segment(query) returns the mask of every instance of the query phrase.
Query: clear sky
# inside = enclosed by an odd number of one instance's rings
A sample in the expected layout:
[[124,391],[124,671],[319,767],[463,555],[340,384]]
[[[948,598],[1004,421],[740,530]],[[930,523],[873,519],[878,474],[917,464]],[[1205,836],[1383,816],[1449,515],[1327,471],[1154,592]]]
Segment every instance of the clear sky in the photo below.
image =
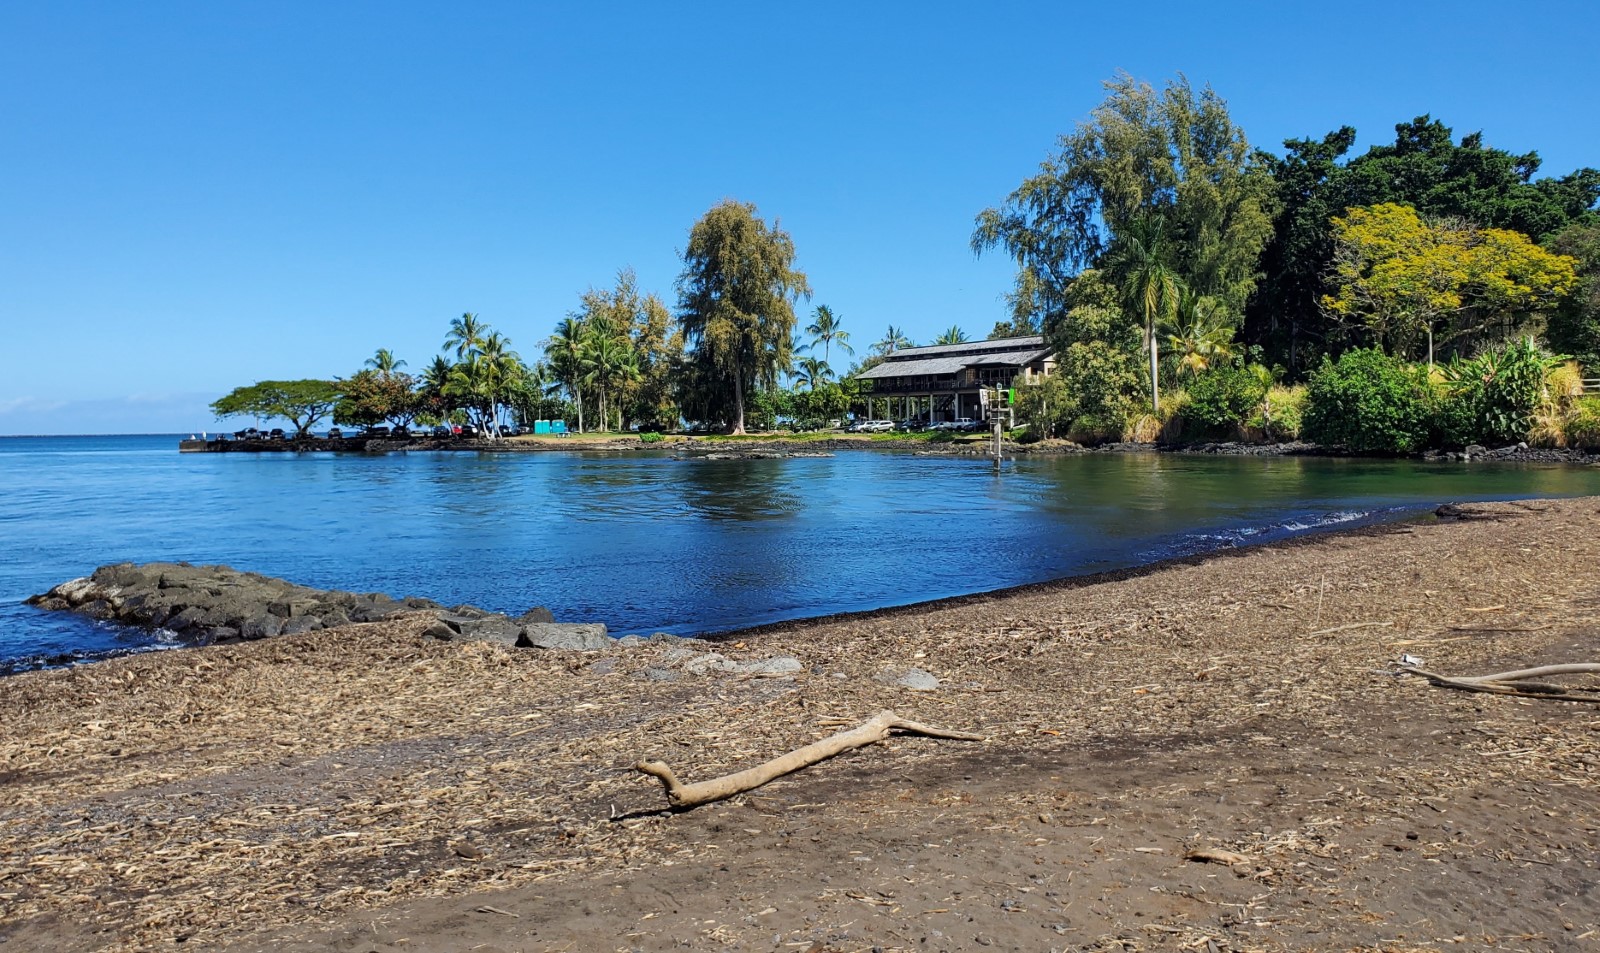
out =
[[1359,152],[1423,111],[1509,151],[1539,150],[1549,174],[1600,163],[1600,6],[1586,2],[1096,3],[743,3],[74,2],[0,4],[0,349],[0,433],[184,432],[218,428],[204,405],[232,387],[260,379],[347,376],[380,346],[421,368],[440,347],[450,318],[475,310],[528,358],[588,285],[605,286],[624,265],[671,304],[688,228],[723,197],[751,202],[791,233],[819,304],[829,304],[863,347],[893,322],[922,342],[955,323],[981,338],[1000,316],[1011,267],[1001,258],[975,259],[967,246],[975,213],[1000,201],[1104,95],[1100,83],[1120,69],[1157,84],[1179,71],[1218,89],[1255,145],[1356,126]]

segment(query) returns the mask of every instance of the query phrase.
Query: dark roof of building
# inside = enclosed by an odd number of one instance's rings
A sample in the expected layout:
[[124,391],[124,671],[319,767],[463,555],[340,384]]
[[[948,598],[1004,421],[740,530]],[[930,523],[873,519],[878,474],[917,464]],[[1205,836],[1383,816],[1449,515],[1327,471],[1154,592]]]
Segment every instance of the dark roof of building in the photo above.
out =
[[887,356],[883,362],[857,375],[854,379],[863,380],[903,377],[955,374],[964,368],[978,366],[1024,366],[1049,355],[1049,349],[1043,346],[1043,336],[1027,336],[959,344],[900,349]]
[[898,349],[885,357],[886,362],[905,360],[917,360],[938,356],[951,356],[986,353],[996,351],[1035,350],[1044,346],[1044,340],[1041,334],[946,345],[933,345]]

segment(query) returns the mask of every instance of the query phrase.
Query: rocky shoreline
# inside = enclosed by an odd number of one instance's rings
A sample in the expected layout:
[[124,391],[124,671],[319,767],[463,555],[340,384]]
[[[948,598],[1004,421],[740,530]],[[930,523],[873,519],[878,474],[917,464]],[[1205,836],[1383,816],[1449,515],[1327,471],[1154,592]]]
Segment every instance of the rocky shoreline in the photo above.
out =
[[[233,644],[306,634],[358,624],[400,623],[419,630],[423,637],[439,642],[492,643],[506,648],[601,653],[670,643],[662,664],[641,673],[648,680],[669,682],[688,675],[784,676],[801,670],[800,662],[788,655],[736,660],[710,649],[710,644],[669,634],[610,636],[604,623],[558,623],[547,608],[535,607],[516,617],[467,605],[447,607],[431,599],[311,588],[275,578],[218,565],[198,566],[185,563],[121,563],[100,567],[92,575],[70,580],[25,601],[41,610],[69,612],[100,621],[169,633],[185,647]],[[939,684],[923,671],[892,672],[892,681],[915,690],[926,690]]]
[[181,644],[194,646],[233,643],[383,621],[407,614],[426,614],[434,619],[425,634],[444,641],[490,641],[513,647],[555,648],[594,651],[615,646],[603,623],[559,623],[547,608],[535,607],[516,617],[467,605],[448,607],[431,599],[311,588],[280,579],[218,565],[197,566],[186,563],[155,562],[146,564],[120,563],[100,567],[89,576],[68,581],[25,601],[41,610],[70,612],[96,620],[169,633]]
[[[634,436],[604,440],[514,439],[497,440],[423,437],[403,439],[314,439],[291,441],[181,441],[183,452],[485,452],[490,453],[667,451],[682,460],[738,460],[830,457],[841,451],[872,450],[930,456],[991,457],[993,445],[987,439],[942,441],[884,440],[845,437],[799,440],[776,435],[747,440],[727,440],[714,437],[676,437],[657,443],[646,443]],[[1600,465],[1600,453],[1576,448],[1539,448],[1522,443],[1498,448],[1471,446],[1458,450],[1431,450],[1405,455],[1366,454],[1299,441],[1262,444],[1237,441],[1219,441],[1178,444],[1112,442],[1091,446],[1064,440],[1050,440],[1033,443],[1004,442],[1003,453],[1008,456],[1043,456],[1085,453],[1145,453],[1238,456],[1293,456],[1343,458],[1410,459],[1437,462],[1478,462]]]

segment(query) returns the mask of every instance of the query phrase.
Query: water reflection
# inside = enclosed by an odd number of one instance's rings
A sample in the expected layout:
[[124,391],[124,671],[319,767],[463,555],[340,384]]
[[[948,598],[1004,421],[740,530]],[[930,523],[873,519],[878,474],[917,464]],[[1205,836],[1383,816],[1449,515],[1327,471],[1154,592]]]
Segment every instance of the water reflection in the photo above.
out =
[[988,459],[866,452],[782,460],[675,460],[664,454],[181,455],[127,438],[108,438],[83,453],[66,444],[25,453],[0,444],[0,626],[0,657],[22,655],[42,644],[108,646],[128,636],[41,615],[16,604],[21,597],[109,561],[169,559],[228,563],[321,586],[422,595],[513,612],[545,604],[565,619],[605,621],[617,631],[704,631],[985,590],[1341,525],[1451,500],[1600,493],[1600,469],[1293,458],[1224,458],[1093,454],[1009,461],[997,470]]

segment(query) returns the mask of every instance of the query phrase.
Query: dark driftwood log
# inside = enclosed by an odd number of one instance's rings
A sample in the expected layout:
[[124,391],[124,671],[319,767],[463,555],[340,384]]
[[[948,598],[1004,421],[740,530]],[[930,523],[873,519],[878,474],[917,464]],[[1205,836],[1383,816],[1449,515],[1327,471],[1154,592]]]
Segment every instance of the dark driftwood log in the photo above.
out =
[[688,808],[723,799],[757,788],[775,779],[838,754],[878,742],[897,732],[944,739],[982,741],[983,735],[937,728],[898,718],[893,711],[885,710],[859,726],[833,735],[746,770],[701,782],[683,784],[668,765],[659,761],[640,762],[634,767],[640,772],[658,778],[662,783],[671,806],[676,809]]
[[1528,681],[1532,679],[1575,674],[1600,674],[1600,663],[1574,663],[1523,669],[1480,676],[1448,676],[1426,671],[1414,666],[1402,666],[1398,671],[1426,678],[1432,685],[1468,691],[1554,700],[1600,703],[1600,696],[1591,689],[1577,689],[1553,683]]

